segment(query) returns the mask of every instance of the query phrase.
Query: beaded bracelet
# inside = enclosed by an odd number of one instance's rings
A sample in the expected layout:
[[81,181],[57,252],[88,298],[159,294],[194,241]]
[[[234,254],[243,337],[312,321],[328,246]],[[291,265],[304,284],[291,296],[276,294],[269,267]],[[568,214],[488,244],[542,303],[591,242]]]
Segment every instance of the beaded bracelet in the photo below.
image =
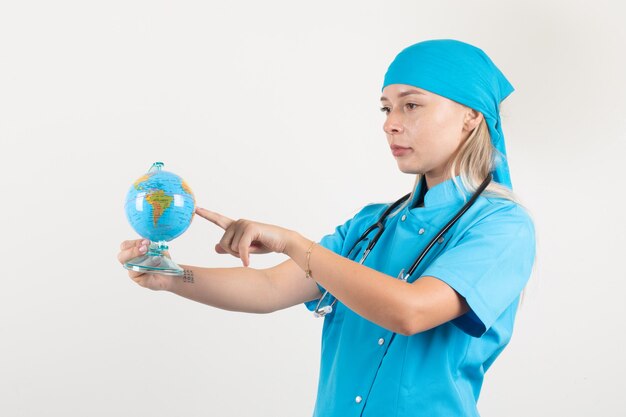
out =
[[306,267],[305,271],[306,273],[305,278],[309,279],[312,278],[310,267],[309,265],[311,252],[313,247],[315,244],[315,242],[312,242],[309,248],[306,253],[307,255]]

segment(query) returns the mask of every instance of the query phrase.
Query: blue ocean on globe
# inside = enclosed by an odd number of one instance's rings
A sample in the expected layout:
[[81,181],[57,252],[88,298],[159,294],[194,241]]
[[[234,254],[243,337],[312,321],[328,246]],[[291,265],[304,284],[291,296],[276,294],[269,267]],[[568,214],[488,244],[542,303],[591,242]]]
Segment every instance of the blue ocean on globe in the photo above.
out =
[[195,210],[195,199],[192,191],[183,179],[177,175],[167,171],[161,170],[162,163],[155,163],[150,171],[132,184],[126,196],[125,207],[126,216],[133,229],[141,236],[153,242],[171,241],[185,232],[191,223]]

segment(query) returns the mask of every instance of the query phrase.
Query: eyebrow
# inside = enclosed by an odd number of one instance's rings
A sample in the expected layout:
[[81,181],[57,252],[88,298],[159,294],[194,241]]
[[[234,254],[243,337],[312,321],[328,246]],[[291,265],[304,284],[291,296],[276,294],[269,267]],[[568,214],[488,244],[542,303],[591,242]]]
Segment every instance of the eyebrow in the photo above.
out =
[[[408,95],[415,94],[419,94],[424,95],[426,94],[417,90],[407,90],[409,91],[402,92],[397,96],[400,98]],[[383,96],[379,99],[382,101],[386,100],[389,101],[389,100],[387,97]]]

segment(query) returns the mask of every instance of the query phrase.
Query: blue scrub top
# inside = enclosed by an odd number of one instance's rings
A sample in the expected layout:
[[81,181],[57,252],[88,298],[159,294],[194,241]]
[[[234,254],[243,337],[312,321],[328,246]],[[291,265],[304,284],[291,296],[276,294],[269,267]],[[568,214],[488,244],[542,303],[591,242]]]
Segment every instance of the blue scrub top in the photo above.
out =
[[[410,279],[409,283],[422,276],[433,276],[447,283],[466,299],[471,309],[465,315],[427,331],[410,336],[396,334],[359,316],[338,300],[332,313],[325,317],[322,337],[320,375],[314,416],[324,417],[377,416],[478,416],[477,402],[485,373],[510,340],[520,294],[529,279],[535,255],[535,238],[533,222],[525,210],[515,202],[483,194],[431,250]],[[413,209],[424,181],[419,185],[410,204],[385,222],[385,231],[363,265],[394,277],[403,269],[407,270],[429,242],[463,205],[472,193],[461,192],[450,179],[430,188],[424,196],[424,206]],[[376,221],[389,204],[369,204],[331,234],[323,236],[319,244],[345,257],[363,232]],[[353,251],[351,258],[359,262],[365,245]],[[312,311],[317,304],[317,300],[305,304]]]

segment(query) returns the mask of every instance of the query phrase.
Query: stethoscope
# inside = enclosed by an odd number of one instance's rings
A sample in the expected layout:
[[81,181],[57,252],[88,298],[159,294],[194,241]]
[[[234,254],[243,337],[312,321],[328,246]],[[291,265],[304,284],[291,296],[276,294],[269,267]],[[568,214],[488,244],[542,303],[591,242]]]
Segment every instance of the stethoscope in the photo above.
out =
[[[458,220],[473,204],[481,193],[483,192],[492,180],[492,175],[488,174],[484,181],[480,185],[469,200],[465,204],[455,215],[434,237],[413,263],[405,275],[403,268],[397,278],[406,282],[430,250],[435,244]],[[377,222],[369,227],[359,238],[354,244],[348,253],[347,257],[350,258],[355,248],[362,242],[367,240],[367,236],[375,230],[378,230],[365,249],[359,263],[363,264],[369,254],[372,250],[383,233],[385,228],[384,223],[389,214],[410,197],[410,192],[390,205],[380,217]],[[321,307],[322,302],[328,295],[330,291],[325,291],[319,300],[314,311],[314,317],[323,317],[333,311],[333,307],[337,300],[336,297],[330,305]]]

